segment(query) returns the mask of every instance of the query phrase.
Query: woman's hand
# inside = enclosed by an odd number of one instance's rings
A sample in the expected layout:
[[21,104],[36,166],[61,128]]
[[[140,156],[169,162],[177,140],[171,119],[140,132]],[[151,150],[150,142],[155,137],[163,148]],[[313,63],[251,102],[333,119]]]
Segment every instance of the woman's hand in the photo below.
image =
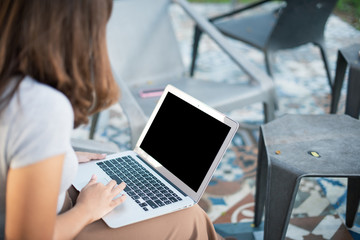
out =
[[124,202],[127,196],[123,195],[115,199],[114,198],[123,191],[126,186],[127,185],[123,182],[118,186],[114,180],[110,181],[107,185],[97,182],[97,178],[94,174],[91,179],[87,185],[83,188],[78,197],[75,207],[81,208],[85,214],[89,216],[89,223],[97,220],[101,218],[108,213],[117,206]]
[[101,154],[85,152],[75,152],[77,156],[78,160],[79,163],[83,163],[88,162],[92,160],[100,160],[105,158],[106,156],[106,154]]

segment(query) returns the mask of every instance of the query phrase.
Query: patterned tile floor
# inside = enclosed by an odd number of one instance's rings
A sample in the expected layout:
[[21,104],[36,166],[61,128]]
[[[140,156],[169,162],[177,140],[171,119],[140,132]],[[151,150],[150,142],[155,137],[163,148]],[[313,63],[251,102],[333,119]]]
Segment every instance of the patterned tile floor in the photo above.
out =
[[[262,228],[251,228],[251,222],[253,218],[257,147],[251,143],[251,137],[244,135],[237,135],[233,141],[223,160],[216,171],[200,203],[213,221],[218,232],[227,239],[262,239]],[[287,239],[353,239],[360,239],[356,233],[360,233],[360,217],[357,218],[355,226],[349,232],[343,224],[345,210],[346,190],[346,179],[304,178],[300,185],[287,234]],[[309,44],[292,50],[280,51],[276,54],[274,65],[274,78],[279,104],[276,115],[280,116],[287,113],[308,114],[322,114],[328,112],[330,100],[330,89],[328,85],[319,51],[314,45]],[[207,80],[222,81],[243,81],[247,79],[243,72],[228,59],[208,37],[204,36],[201,42],[195,77]],[[115,142],[123,150],[130,148],[130,142],[128,122],[122,111],[121,107],[117,104],[102,113],[95,138],[99,140]],[[360,32],[356,30],[333,14],[329,19],[326,27],[325,36],[331,70],[334,76],[337,49],[360,41]],[[177,6],[173,6],[170,11],[174,24],[185,66],[189,65],[190,61],[193,25],[187,16]],[[230,116],[238,121],[253,124],[262,124],[262,111],[260,105],[255,104],[251,106],[229,112]],[[246,45],[230,40],[234,51],[265,70],[262,53]],[[194,9],[205,16],[211,16],[229,9],[229,4],[193,4]],[[89,126],[84,126],[74,131],[74,137],[83,138],[87,137]],[[340,102],[340,113],[343,112],[344,96]],[[258,133],[254,130],[251,134],[256,138]]]

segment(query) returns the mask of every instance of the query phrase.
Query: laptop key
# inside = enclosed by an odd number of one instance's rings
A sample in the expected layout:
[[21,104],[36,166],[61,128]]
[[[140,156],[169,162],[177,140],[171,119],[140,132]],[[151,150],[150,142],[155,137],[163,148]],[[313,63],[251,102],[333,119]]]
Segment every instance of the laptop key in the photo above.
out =
[[139,205],[140,207],[144,207],[148,206],[146,202],[141,203]]
[[178,200],[177,199],[173,197],[169,197],[169,200],[173,202],[177,202]]
[[136,195],[130,197],[134,200],[140,199],[140,197]]
[[141,192],[140,194],[139,192],[139,196],[143,198],[147,196],[145,193]]
[[113,175],[110,177],[118,183],[116,184],[119,184],[123,182],[120,178],[114,175]]
[[155,200],[155,203],[160,206],[164,206],[165,204],[160,200]]
[[127,191],[126,193],[130,196],[137,196],[137,194],[135,192],[131,191]]
[[154,201],[158,199],[156,196],[150,196],[150,199]]
[[153,202],[152,200],[149,200],[145,202],[147,203],[147,204],[154,209],[159,207],[158,206],[158,205]]

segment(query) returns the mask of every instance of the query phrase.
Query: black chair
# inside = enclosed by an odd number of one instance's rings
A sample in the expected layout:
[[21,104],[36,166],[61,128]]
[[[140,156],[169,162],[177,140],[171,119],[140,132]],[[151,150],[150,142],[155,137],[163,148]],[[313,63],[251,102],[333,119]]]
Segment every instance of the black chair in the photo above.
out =
[[[246,43],[264,52],[265,57],[266,69],[269,75],[272,76],[271,61],[273,53],[278,50],[292,48],[309,43],[313,43],[320,48],[321,53],[330,87],[332,88],[332,80],[324,45],[324,30],[327,20],[336,4],[337,0],[286,0],[277,9],[256,11],[253,9],[271,0],[263,0],[215,17],[209,19],[223,34],[229,37]],[[198,26],[195,26],[192,60],[190,72],[191,76],[194,74],[198,46],[202,32]],[[238,16],[238,13],[248,11],[249,14],[244,17]]]
[[349,78],[347,94],[346,101],[345,114],[349,115],[355,118],[359,118],[360,110],[360,97],[359,93],[360,87],[360,67],[359,65],[357,66],[351,66],[349,72]]
[[348,84],[346,106],[346,114],[358,118],[360,110],[360,95],[358,94],[360,90],[360,43],[354,44],[338,50],[338,54],[336,68],[336,72],[334,81],[333,85],[331,103],[330,113],[336,113],[340,97],[346,71],[348,65],[349,67]]

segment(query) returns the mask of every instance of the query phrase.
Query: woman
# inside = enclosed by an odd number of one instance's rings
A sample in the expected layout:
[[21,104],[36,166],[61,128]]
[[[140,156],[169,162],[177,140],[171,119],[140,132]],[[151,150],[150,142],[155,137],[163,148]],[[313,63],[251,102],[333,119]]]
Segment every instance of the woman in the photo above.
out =
[[126,183],[116,184],[114,180],[104,186],[93,176],[86,187],[80,192],[73,207],[66,201],[67,190],[76,174],[78,162],[104,158],[98,155],[75,154],[70,145],[71,129],[88,122],[88,116],[113,104],[118,98],[118,89],[111,73],[107,52],[105,37],[106,24],[110,16],[112,4],[111,0],[1,0],[0,5],[0,233],[0,238],[15,239],[96,239],[100,238],[137,239],[212,239],[217,237],[211,223],[204,212],[197,206],[171,214],[116,229],[109,229],[100,218],[127,199],[126,195],[113,200],[125,187]]

